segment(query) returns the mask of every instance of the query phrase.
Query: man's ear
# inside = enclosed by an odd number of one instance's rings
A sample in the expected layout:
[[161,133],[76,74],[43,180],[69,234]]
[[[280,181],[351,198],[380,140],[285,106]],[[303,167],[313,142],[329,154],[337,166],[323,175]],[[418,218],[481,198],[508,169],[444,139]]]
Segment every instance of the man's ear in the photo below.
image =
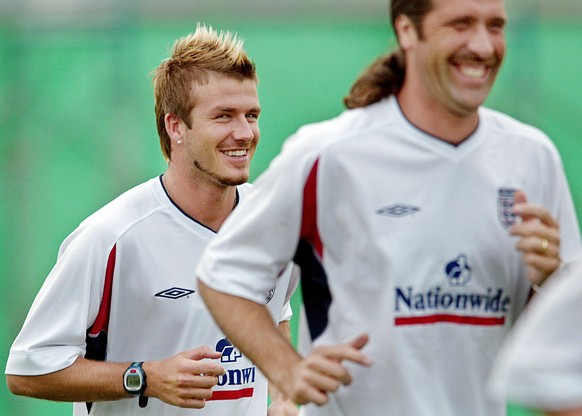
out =
[[395,30],[400,48],[405,51],[415,44],[418,40],[418,34],[416,28],[411,19],[407,16],[401,13],[396,19],[394,25]]
[[165,129],[169,136],[172,141],[182,140],[183,136],[182,123],[180,118],[176,115],[171,113],[167,113],[164,118]]

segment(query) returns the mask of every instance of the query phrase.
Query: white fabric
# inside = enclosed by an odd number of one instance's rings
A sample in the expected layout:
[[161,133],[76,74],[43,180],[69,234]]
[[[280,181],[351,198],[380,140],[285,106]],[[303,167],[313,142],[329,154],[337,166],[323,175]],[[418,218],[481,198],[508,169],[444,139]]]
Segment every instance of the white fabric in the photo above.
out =
[[507,397],[513,402],[532,408],[556,411],[582,407],[582,257],[576,262],[568,265],[546,283],[521,315],[502,348],[492,374],[490,383],[493,394],[503,399]]
[[[215,324],[197,292],[195,269],[204,248],[216,233],[186,216],[170,201],[162,187],[160,178],[154,178],[120,196],[84,221],[62,244],[56,264],[36,298],[22,329],[11,348],[6,369],[7,374],[34,375],[50,373],[71,365],[76,358],[85,354],[85,334],[96,318],[100,305],[108,256],[115,245],[116,258],[108,336],[107,360],[115,362],[157,360],[203,345],[214,349],[224,337]],[[223,400],[209,401],[204,410],[187,410],[167,405],[150,397],[147,408],[140,409],[136,399],[94,403],[91,415],[201,415],[217,414],[254,416],[267,413],[267,382],[251,362],[234,349],[227,358],[224,350],[222,361],[228,376],[222,376],[215,391],[253,389],[253,399]],[[286,272],[268,305],[276,322],[287,320],[291,317],[288,288],[290,272]],[[238,186],[240,205],[244,204],[250,185]],[[161,293],[173,288],[192,290],[187,296],[179,296],[179,290]],[[262,296],[267,296],[274,283]]]
[[495,416],[506,414],[503,403],[489,401],[484,393],[485,382],[496,353],[512,322],[524,306],[530,289],[520,254],[515,248],[516,239],[508,234],[501,196],[504,189],[523,189],[530,201],[544,205],[561,224],[563,260],[572,258],[581,248],[578,225],[559,155],[550,140],[540,131],[494,111],[482,108],[478,130],[456,148],[415,128],[404,118],[394,97],[365,108],[346,111],[334,119],[304,127],[286,142],[282,153],[256,182],[256,187],[245,205],[227,220],[217,237],[209,246],[197,269],[198,277],[214,289],[261,302],[263,292],[273,285],[277,271],[294,256],[301,230],[304,185],[317,160],[317,226],[323,247],[322,260],[332,297],[327,326],[315,344],[344,343],[365,332],[372,338],[364,350],[375,362],[371,368],[352,366],[354,384],[331,395],[330,403],[324,407],[304,406],[304,415]]

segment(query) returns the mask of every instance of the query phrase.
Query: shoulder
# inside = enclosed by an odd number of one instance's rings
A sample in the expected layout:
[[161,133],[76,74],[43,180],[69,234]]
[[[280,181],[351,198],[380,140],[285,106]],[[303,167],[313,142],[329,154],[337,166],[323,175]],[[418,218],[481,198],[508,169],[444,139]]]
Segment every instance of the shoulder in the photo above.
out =
[[493,146],[497,146],[499,151],[505,151],[511,154],[519,155],[520,159],[527,163],[533,163],[540,166],[557,166],[561,165],[561,157],[556,146],[547,134],[537,127],[520,121],[508,115],[492,109],[482,108],[480,111],[480,117],[490,139],[488,142]]
[[344,111],[336,117],[320,122],[304,125],[285,141],[279,158],[275,159],[274,165],[282,165],[286,171],[298,169],[308,171],[315,160],[320,159],[342,149],[354,145],[359,145],[364,140],[371,137],[376,137],[390,127],[398,119],[395,109],[396,105],[392,100],[387,99],[363,108],[352,109]]
[[314,147],[320,150],[348,141],[355,140],[368,135],[384,128],[391,122],[392,108],[394,105],[391,100],[383,100],[370,106],[359,108],[346,110],[337,116],[328,120],[303,126],[292,136],[285,143],[285,147],[294,146]]
[[86,218],[67,238],[62,245],[61,250],[69,245],[74,241],[92,245],[101,244],[111,246],[129,229],[163,208],[156,187],[160,187],[158,178],[154,178],[125,192]]
[[537,127],[518,120],[507,114],[488,108],[480,108],[480,117],[490,130],[504,137],[512,137],[518,139],[526,140],[543,146],[554,147],[553,144],[547,134]]

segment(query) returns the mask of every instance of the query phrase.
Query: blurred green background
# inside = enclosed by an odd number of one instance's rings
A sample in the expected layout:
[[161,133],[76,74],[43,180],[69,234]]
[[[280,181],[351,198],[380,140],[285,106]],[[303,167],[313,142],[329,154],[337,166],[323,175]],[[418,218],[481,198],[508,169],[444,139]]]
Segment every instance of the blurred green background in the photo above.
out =
[[[192,31],[199,20],[220,29],[235,30],[246,40],[246,49],[257,65],[260,81],[262,139],[251,171],[254,179],[279,151],[283,140],[301,125],[331,117],[342,111],[342,99],[359,73],[376,57],[394,46],[385,0],[351,2],[344,0],[256,0],[242,3],[235,0],[111,1],[97,2],[64,0],[15,2],[0,0],[0,183],[3,195],[0,201],[0,283],[3,296],[0,305],[0,367],[4,368],[8,350],[24,319],[34,297],[55,260],[60,242],[88,215],[129,188],[163,172],[165,165],[159,149],[154,117],[150,72],[167,56],[174,40]],[[551,2],[508,0],[511,21],[507,31],[508,53],[504,67],[487,104],[547,131],[561,152],[579,214],[582,219],[582,103],[577,96],[582,90],[579,69],[582,65],[582,29],[580,4],[576,1]],[[0,416],[71,415],[71,405],[11,396],[2,377],[0,381]],[[534,415],[524,409],[510,406],[510,416]]]

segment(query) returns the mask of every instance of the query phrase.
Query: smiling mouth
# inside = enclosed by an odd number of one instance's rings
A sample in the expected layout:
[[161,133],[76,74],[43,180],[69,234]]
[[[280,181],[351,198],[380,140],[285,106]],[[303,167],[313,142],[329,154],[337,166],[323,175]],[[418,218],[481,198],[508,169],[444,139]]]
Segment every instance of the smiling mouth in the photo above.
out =
[[474,79],[481,79],[485,77],[489,69],[484,65],[468,65],[464,64],[459,66],[459,70],[462,75]]
[[246,149],[241,149],[239,150],[232,150],[224,151],[223,153],[230,157],[244,157],[248,154],[248,150]]

